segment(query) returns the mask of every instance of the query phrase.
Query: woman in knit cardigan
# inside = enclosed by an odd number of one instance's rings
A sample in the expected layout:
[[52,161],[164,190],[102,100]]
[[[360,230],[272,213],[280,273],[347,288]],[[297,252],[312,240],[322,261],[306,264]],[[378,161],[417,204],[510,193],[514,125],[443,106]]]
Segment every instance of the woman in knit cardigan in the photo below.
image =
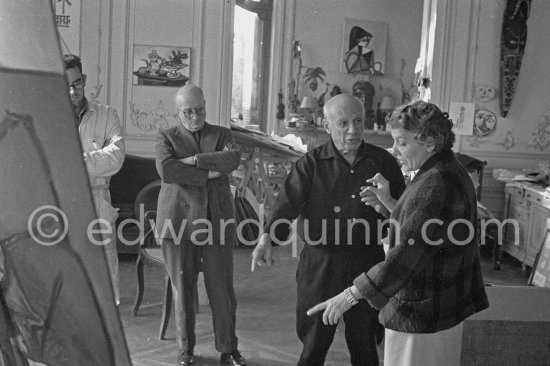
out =
[[366,187],[361,195],[367,205],[373,192],[390,211],[395,224],[390,224],[389,235],[390,249],[385,260],[361,275],[342,293],[308,310],[310,316],[322,316],[325,324],[335,324],[343,313],[360,301],[368,301],[373,308],[380,309],[380,320],[385,328],[384,366],[431,365],[459,365],[463,322],[467,317],[488,307],[480,265],[476,229],[476,194],[468,174],[456,159],[451,149],[455,140],[452,121],[434,104],[418,101],[397,108],[393,113],[389,123],[397,157],[404,170],[417,172],[398,202],[389,195],[388,181],[379,174],[366,182],[374,183],[372,187]]

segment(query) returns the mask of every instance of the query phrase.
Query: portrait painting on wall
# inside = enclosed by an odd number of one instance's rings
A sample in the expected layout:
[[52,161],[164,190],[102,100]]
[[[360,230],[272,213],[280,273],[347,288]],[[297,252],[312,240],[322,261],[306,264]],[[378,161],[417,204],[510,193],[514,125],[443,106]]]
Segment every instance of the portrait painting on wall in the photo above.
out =
[[342,57],[341,72],[348,73],[366,73],[375,76],[383,76],[386,69],[386,51],[388,24],[381,22],[345,18],[344,25],[344,32],[342,46]]
[[491,111],[486,109],[480,109],[475,112],[474,125],[474,131],[476,135],[481,136],[487,136],[491,134],[495,131],[497,122],[497,118],[495,114]]
[[170,47],[162,46],[134,45],[133,50],[133,85],[144,85],[167,86],[180,87],[185,85],[189,79],[190,59],[190,48],[186,47]]

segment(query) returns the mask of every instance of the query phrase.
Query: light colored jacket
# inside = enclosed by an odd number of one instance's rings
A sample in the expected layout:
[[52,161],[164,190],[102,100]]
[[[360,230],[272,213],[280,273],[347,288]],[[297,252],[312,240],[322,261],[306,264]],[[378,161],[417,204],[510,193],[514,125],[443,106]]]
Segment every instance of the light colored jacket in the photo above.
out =
[[88,173],[96,210],[99,218],[106,219],[111,223],[115,222],[118,215],[116,211],[112,206],[109,190],[110,177],[119,171],[122,166],[125,155],[125,148],[121,133],[121,126],[118,115],[115,109],[101,104],[95,101],[88,101],[87,106],[80,115],[79,134],[84,155],[84,159]]

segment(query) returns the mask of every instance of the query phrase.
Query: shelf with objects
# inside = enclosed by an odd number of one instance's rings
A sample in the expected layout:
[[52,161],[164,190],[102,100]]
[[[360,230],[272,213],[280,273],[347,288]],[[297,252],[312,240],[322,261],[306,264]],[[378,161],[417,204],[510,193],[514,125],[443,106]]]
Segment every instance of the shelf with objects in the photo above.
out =
[[[294,127],[290,127],[287,121],[280,121],[278,128],[278,135],[282,137],[292,134],[301,138],[302,142],[306,145],[308,150],[310,150],[326,142],[331,138],[324,127],[311,124],[296,123]],[[389,131],[381,130],[365,129],[363,135],[363,140],[368,143],[384,148],[390,148],[393,144],[393,140]]]

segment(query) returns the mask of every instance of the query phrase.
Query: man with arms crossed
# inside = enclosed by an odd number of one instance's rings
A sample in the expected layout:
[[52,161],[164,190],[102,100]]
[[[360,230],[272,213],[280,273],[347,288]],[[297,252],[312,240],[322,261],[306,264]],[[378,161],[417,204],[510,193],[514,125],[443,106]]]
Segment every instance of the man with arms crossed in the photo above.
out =
[[[158,237],[162,238],[162,249],[167,270],[170,276],[175,302],[176,336],[180,349],[178,364],[184,366],[192,365],[194,361],[195,331],[195,298],[198,272],[202,270],[213,319],[216,349],[221,353],[221,365],[246,365],[245,359],[237,349],[238,341],[235,332],[236,302],[233,284],[233,247],[236,228],[234,224],[222,225],[235,217],[228,175],[240,164],[240,153],[234,143],[230,129],[206,123],[205,100],[201,89],[193,84],[179,89],[175,96],[175,103],[181,125],[161,131],[157,134],[156,164],[162,183],[158,201],[156,228]],[[211,226],[195,224],[196,220],[209,222]],[[174,233],[164,229],[169,226],[174,227]]]

